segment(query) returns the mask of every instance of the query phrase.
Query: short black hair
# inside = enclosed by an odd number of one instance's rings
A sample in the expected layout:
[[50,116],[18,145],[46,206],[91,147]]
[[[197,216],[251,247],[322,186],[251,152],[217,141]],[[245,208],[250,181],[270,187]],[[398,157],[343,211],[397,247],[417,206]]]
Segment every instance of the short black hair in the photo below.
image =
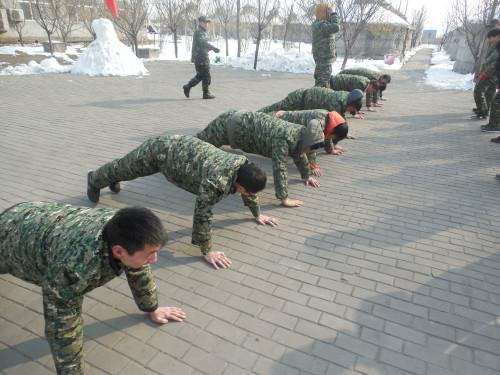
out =
[[324,142],[320,142],[315,144],[314,144],[310,146],[311,151],[312,150],[315,150],[321,148],[325,146]]
[[122,246],[130,256],[141,250],[147,245],[164,246],[167,241],[167,234],[160,219],[154,213],[148,209],[143,207],[129,207],[118,210],[116,214],[104,225],[103,232],[104,239],[110,247],[117,245]]
[[382,74],[380,78],[387,81],[387,83],[390,83],[391,81],[391,75],[387,74]]
[[240,184],[246,190],[251,193],[254,194],[264,189],[267,181],[267,177],[264,171],[253,163],[246,163],[240,167],[237,173],[237,177],[236,182]]
[[347,123],[345,123],[335,127],[333,131],[333,134],[335,134],[335,138],[334,143],[337,143],[346,138],[348,133],[348,127]]
[[486,37],[489,39],[490,38],[492,38],[500,35],[500,29],[494,28],[496,29],[493,29],[488,32]]

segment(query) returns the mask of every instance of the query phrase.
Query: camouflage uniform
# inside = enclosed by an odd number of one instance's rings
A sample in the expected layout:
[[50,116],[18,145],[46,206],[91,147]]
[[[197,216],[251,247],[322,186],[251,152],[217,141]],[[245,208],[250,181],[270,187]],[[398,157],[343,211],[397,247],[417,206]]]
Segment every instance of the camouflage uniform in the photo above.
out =
[[[91,185],[101,189],[114,182],[127,181],[161,172],[168,181],[181,188],[197,195],[193,220],[192,243],[201,247],[202,254],[206,254],[211,251],[212,243],[211,223],[213,206],[223,198],[235,192],[235,185],[238,169],[249,161],[246,157],[225,152],[192,136],[172,135],[174,136],[163,136],[148,140],[122,158],[118,159],[106,164],[91,174]],[[260,215],[259,199],[254,195],[246,196],[242,195],[243,202],[251,211],[256,218]]]
[[[370,81],[375,80],[379,81],[381,74],[373,70],[365,68],[352,68],[350,69],[345,69],[339,72],[339,74],[347,74],[361,76],[368,78]],[[375,92],[366,95],[366,99],[367,107],[369,107],[373,104],[377,104],[379,99],[379,94],[381,97],[381,91],[373,91]],[[367,104],[370,103],[370,105]]]
[[[496,92],[491,102],[491,106],[488,124],[481,127],[484,130],[500,130],[500,93]],[[496,60],[494,64],[495,69],[496,85],[496,91],[499,90],[500,92],[500,56],[497,52],[496,56]],[[492,47],[496,50],[498,45],[500,49],[500,41]]]
[[186,84],[190,87],[195,87],[201,80],[202,84],[202,89],[204,94],[209,94],[209,85],[211,84],[210,65],[208,54],[210,50],[218,51],[218,48],[210,44],[207,37],[206,31],[203,27],[199,26],[193,35],[192,52],[191,62],[195,63],[196,75]]
[[[331,76],[330,81],[330,88],[335,91],[351,91],[355,89],[359,89],[366,93],[366,89],[370,82],[369,78],[363,76],[348,74],[339,74],[335,76]],[[372,95],[366,94],[366,106],[371,108],[372,104]]]
[[335,33],[339,32],[339,19],[336,14],[332,14],[329,21],[318,19],[312,24],[312,51],[314,60],[316,65],[314,74],[315,82],[315,86],[328,87],[328,82],[332,72],[332,64],[336,58]]
[[42,287],[45,324],[45,334],[50,346],[58,374],[83,374],[83,337],[82,304],[84,295],[94,289],[105,284],[125,271],[126,276],[135,301],[140,310],[147,312],[155,311],[158,306],[157,291],[149,265],[135,270],[126,268],[111,255],[109,246],[103,236],[102,230],[105,223],[115,215],[115,210],[107,208],[98,208],[76,207],[60,203],[27,202],[16,205],[0,214],[0,273],[6,273]]
[[229,145],[235,149],[240,149],[245,152],[258,154],[272,159],[276,198],[283,200],[288,197],[288,156],[291,156],[301,175],[302,180],[311,177],[311,169],[306,155],[299,152],[299,145],[304,127],[298,124],[294,124],[274,118],[270,115],[264,113],[244,111],[229,111],[220,115],[214,120],[202,131],[198,133],[197,137],[218,147]]
[[498,54],[495,45],[489,44],[486,53],[485,60],[480,69],[481,73],[487,73],[488,78],[477,81],[474,90],[474,98],[477,110],[476,113],[480,116],[488,116],[492,99],[495,94],[496,85],[495,64]]
[[347,108],[347,98],[350,92],[340,91],[334,91],[330,89],[322,87],[315,87],[308,89],[299,89],[290,93],[282,100],[269,106],[260,109],[259,112],[270,112],[274,113],[280,110],[287,111],[293,111],[313,109],[323,109],[329,111],[335,111],[344,116]]

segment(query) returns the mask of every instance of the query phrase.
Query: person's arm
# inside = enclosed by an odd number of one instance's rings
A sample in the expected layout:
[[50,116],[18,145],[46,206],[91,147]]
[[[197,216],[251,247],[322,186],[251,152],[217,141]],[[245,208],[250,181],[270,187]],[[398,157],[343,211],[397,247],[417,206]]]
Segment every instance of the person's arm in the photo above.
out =
[[258,196],[254,194],[250,195],[245,195],[241,194],[242,199],[245,206],[247,206],[250,210],[253,216],[256,218],[260,216],[260,205]]
[[82,309],[83,295],[75,295],[73,290],[69,287],[58,288],[47,284],[42,287],[45,324],[45,335],[50,346],[57,374],[64,375],[83,374],[84,370],[83,349],[83,330]]
[[334,34],[332,33],[336,33],[340,30],[339,23],[339,17],[337,14],[333,13],[330,18],[330,22],[322,22],[321,24],[322,30]]
[[158,303],[157,288],[149,265],[147,265],[137,269],[125,268],[125,272],[127,280],[135,302],[137,306],[141,311],[148,312],[154,312],[158,307]]
[[208,39],[206,33],[202,33],[199,40],[200,44],[200,46],[203,50],[208,51],[212,50],[216,52],[220,51],[219,50],[218,48],[212,45],[208,42]]
[[299,171],[303,180],[305,180],[311,177],[312,173],[308,158],[306,154],[307,153],[302,153],[298,155],[294,155],[293,158],[294,163]]

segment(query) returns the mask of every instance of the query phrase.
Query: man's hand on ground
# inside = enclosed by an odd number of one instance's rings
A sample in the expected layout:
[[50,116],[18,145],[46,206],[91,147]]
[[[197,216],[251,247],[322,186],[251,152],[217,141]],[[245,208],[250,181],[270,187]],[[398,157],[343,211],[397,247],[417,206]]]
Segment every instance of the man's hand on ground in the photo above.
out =
[[309,185],[315,187],[320,187],[320,183],[317,179],[310,177],[305,180],[304,179],[304,183],[307,187]]
[[347,149],[340,146],[335,146],[334,149],[335,150],[340,152],[341,153],[347,152]]
[[287,198],[281,201],[281,205],[285,207],[298,207],[302,205],[303,203],[302,201],[298,200],[296,200]]
[[279,220],[276,218],[269,216],[263,215],[259,215],[256,219],[257,223],[261,225],[269,225],[273,227],[277,226],[279,224]]
[[318,168],[316,167],[311,169],[313,174],[316,176],[322,176],[322,171]]
[[377,110],[372,107],[369,107],[368,106],[367,111],[373,112],[377,112],[375,111]]
[[205,255],[204,258],[206,261],[214,266],[214,268],[219,269],[219,267],[224,268],[229,268],[231,265],[231,261],[225,256],[224,252],[214,251],[212,251]]
[[358,119],[363,119],[364,117],[359,114],[356,114],[352,116],[353,118]]
[[149,313],[150,315],[150,319],[154,322],[158,324],[163,324],[168,323],[169,320],[182,321],[186,319],[186,314],[182,309],[175,307],[159,307],[154,311]]
[[350,139],[355,140],[356,138],[356,137],[350,134],[349,133],[346,137],[346,139]]

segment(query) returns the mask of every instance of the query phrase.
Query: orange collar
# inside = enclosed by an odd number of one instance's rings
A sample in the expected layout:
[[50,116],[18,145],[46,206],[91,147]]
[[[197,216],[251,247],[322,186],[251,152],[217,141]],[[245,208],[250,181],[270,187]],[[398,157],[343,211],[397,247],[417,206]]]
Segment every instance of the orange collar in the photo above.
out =
[[328,114],[328,123],[325,127],[324,135],[324,139],[327,140],[332,134],[335,128],[340,125],[345,123],[346,122],[344,118],[338,113],[334,111],[330,111]]

